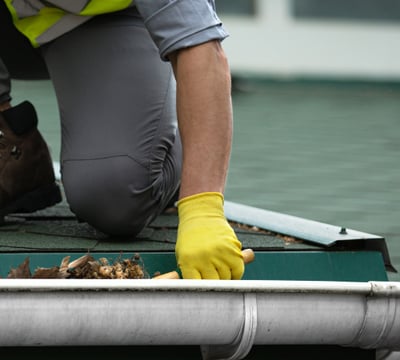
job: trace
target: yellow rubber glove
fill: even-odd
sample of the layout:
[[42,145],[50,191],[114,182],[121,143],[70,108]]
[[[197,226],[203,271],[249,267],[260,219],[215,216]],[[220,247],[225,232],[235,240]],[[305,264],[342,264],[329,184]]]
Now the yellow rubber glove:
[[178,206],[179,224],[177,241],[175,251],[178,265],[182,273],[183,278],[188,279],[239,279],[243,276],[244,268],[243,257],[241,253],[241,244],[237,238],[232,228],[224,216],[223,203],[224,199],[222,194],[217,192],[206,192],[187,197],[178,201]]

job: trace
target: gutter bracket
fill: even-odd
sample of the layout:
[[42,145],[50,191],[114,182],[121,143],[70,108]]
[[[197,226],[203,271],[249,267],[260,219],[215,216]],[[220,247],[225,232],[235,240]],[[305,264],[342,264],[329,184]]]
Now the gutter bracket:
[[399,298],[394,295],[385,295],[389,288],[390,290],[390,285],[386,286],[371,282],[371,294],[365,298],[365,311],[363,323],[358,334],[349,345],[369,349],[382,349],[389,348],[393,350],[400,350],[400,315]]
[[247,356],[253,346],[257,328],[257,298],[255,293],[243,293],[243,321],[242,326],[233,342],[227,345],[201,345],[201,351],[203,360],[240,360]]

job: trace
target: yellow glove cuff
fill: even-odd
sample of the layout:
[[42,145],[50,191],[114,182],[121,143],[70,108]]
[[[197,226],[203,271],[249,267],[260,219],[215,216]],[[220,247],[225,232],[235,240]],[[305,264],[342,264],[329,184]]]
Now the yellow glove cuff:
[[210,217],[224,217],[224,211],[223,206],[224,202],[224,198],[222,194],[218,192],[204,192],[186,197],[178,201],[177,205],[180,222],[181,224],[187,221],[200,216],[203,217],[205,216]]

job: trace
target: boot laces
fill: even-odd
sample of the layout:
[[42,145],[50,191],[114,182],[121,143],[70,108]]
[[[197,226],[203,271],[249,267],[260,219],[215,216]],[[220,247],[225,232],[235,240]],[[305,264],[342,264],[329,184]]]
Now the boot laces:
[[[0,159],[3,155],[2,152],[7,148],[7,144],[6,144],[4,132],[0,130]],[[15,157],[17,159],[20,157],[21,153],[22,153],[20,148],[18,146],[14,145],[11,150],[11,155]]]
[[0,150],[4,149],[7,146],[4,143],[4,134],[0,129]]

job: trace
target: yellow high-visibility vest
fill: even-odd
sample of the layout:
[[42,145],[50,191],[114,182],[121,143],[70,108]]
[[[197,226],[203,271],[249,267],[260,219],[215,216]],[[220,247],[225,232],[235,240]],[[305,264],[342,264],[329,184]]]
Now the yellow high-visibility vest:
[[48,0],[43,2],[36,0],[32,1],[28,0],[4,0],[12,16],[15,27],[30,40],[31,44],[35,47],[42,45],[73,29],[97,15],[123,10],[133,5],[134,0]]

